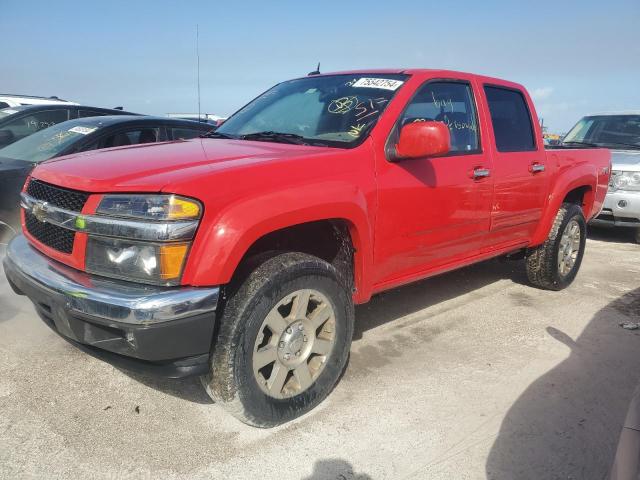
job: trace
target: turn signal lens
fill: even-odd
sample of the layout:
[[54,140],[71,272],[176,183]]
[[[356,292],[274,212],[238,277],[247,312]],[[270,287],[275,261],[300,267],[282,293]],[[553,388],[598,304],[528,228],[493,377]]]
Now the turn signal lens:
[[200,207],[198,203],[180,197],[172,196],[170,200],[168,216],[169,219],[199,218],[200,214]]
[[188,249],[188,244],[171,244],[169,245],[164,245],[160,247],[160,259],[161,273],[160,275],[163,280],[170,280],[178,278],[181,274],[183,265]]

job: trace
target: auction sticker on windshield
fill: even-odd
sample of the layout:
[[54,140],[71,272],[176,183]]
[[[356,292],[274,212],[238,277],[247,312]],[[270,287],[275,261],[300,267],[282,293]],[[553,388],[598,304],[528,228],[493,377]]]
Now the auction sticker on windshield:
[[96,130],[97,130],[97,127],[91,127],[75,126],[77,127],[70,128],[69,131],[71,132],[78,133],[84,135],[90,134]]
[[404,82],[400,80],[389,79],[383,78],[361,78],[350,86],[354,87],[373,88],[390,90],[394,91],[401,86]]

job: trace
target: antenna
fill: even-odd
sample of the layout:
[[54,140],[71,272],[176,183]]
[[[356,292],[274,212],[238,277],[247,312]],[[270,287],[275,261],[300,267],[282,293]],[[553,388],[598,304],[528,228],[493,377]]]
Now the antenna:
[[198,121],[200,122],[202,121],[201,116],[201,107],[200,84],[200,68],[199,45],[199,26],[200,25],[196,24],[196,45],[197,67],[197,90],[198,112]]
[[320,63],[319,61],[316,70],[309,73],[308,72],[308,76],[319,75],[320,73]]

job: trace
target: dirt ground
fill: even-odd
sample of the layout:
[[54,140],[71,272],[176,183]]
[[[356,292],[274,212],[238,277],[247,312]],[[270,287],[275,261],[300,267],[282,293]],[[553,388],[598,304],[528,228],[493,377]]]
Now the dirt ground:
[[350,362],[341,383],[318,409],[290,424],[266,431],[244,426],[209,400],[196,379],[169,381],[129,374],[81,353],[54,334],[39,320],[27,298],[13,295],[0,274],[0,478],[185,479],[481,479],[602,479],[609,469],[630,398],[640,378],[640,330],[623,330],[618,323],[640,320],[640,248],[624,232],[598,231],[589,239],[583,267],[574,284],[564,292],[549,292],[528,287],[522,264],[490,261],[383,294],[357,309],[356,331]]

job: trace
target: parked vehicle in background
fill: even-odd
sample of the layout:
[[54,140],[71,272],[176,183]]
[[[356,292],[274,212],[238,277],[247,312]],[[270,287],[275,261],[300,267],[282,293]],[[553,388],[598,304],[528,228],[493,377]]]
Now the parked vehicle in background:
[[636,242],[640,243],[640,112],[631,112],[609,113],[586,116],[577,123],[566,136],[563,143],[567,145],[581,145],[606,147],[612,150],[612,173],[608,191],[602,212],[591,223],[595,225],[622,227],[634,229]]
[[10,243],[3,265],[11,287],[30,298],[44,321],[67,340],[103,359],[130,368],[175,377],[200,374],[210,396],[244,422],[263,427],[281,424],[310,410],[328,395],[346,366],[353,332],[354,304],[367,302],[375,293],[493,257],[507,255],[525,257],[528,278],[536,287],[557,290],[567,287],[578,273],[585,247],[586,221],[600,212],[609,180],[610,154],[606,149],[557,148],[546,152],[532,101],[521,85],[497,79],[451,71],[417,70],[361,71],[311,76],[280,83],[241,109],[206,138],[142,148],[112,149],[88,156],[73,155],[37,166],[21,195],[23,232]]
[[0,109],[0,148],[12,143],[45,128],[71,119],[107,115],[136,115],[136,114],[118,109],[110,109],[66,103],[68,104],[36,105],[30,105]]
[[37,132],[0,149],[0,224],[11,229],[19,229],[19,214],[20,192],[31,170],[40,162],[68,154],[93,151],[99,149],[195,138],[212,130],[211,125],[185,120],[158,117],[131,115],[110,115],[106,116],[80,118],[63,122]]
[[197,121],[207,123],[217,127],[223,123],[227,117],[222,117],[217,115],[205,113],[200,114],[194,113],[168,113],[167,116],[171,118],[179,118]]
[[28,105],[53,105],[57,104],[74,105],[79,105],[76,103],[61,99],[56,96],[44,97],[25,95],[0,94],[0,109],[4,108]]

